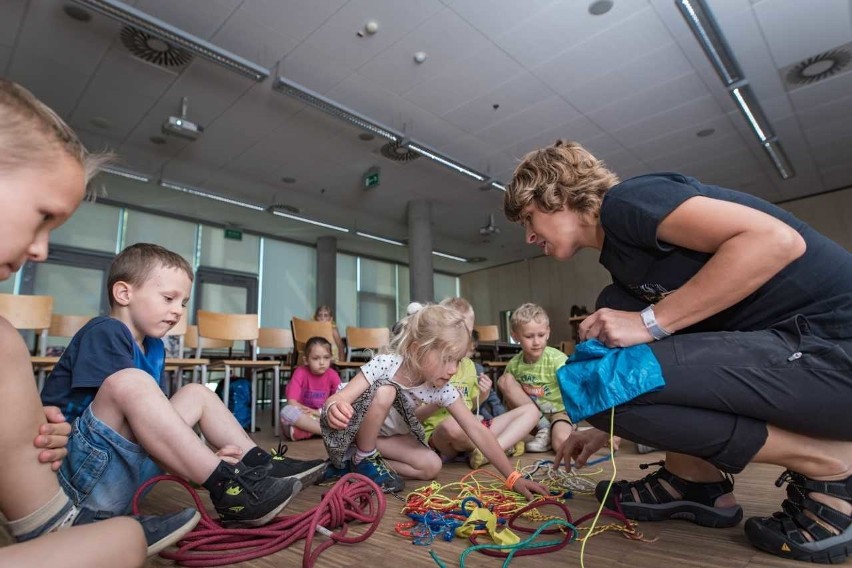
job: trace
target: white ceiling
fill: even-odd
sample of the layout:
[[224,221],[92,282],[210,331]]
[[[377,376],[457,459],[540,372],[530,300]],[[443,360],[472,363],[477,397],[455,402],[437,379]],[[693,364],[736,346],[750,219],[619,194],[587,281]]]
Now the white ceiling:
[[[848,70],[811,85],[788,90],[780,71],[809,57],[852,42],[851,0],[706,0],[798,174],[783,182],[761,149],[671,0],[616,0],[608,14],[591,16],[586,0],[139,0],[134,7],[278,73],[505,183],[518,159],[526,152],[564,137],[578,140],[600,155],[623,178],[650,171],[673,170],[778,201],[852,185],[852,73]],[[258,83],[198,58],[178,72],[161,69],[132,57],[119,40],[120,24],[96,13],[86,24],[67,17],[60,0],[0,0],[0,72],[28,87],[70,121],[89,146],[114,148],[129,169],[261,204],[287,203],[311,218],[393,238],[406,239],[406,203],[421,197],[433,201],[434,249],[462,256],[489,259],[473,265],[435,258],[436,270],[458,273],[533,256],[537,250],[523,245],[521,232],[501,218],[501,191],[480,191],[478,183],[423,158],[406,164],[393,163],[377,153],[383,140],[360,141],[360,130],[272,90],[272,77]],[[406,262],[407,249],[191,197],[148,183],[110,183],[111,199],[312,243],[323,234],[338,236],[338,249]],[[182,96],[190,97],[189,118],[206,128],[200,140],[189,142],[170,137],[164,146],[151,143],[166,116],[177,114]],[[370,166],[381,166],[381,186],[367,191],[361,189],[361,176]],[[503,232],[486,240],[478,233],[493,212]],[[380,24],[377,34],[357,36],[369,19]],[[412,58],[418,50],[429,56],[420,66]],[[698,138],[696,131],[715,128],[713,136]],[[294,184],[281,183],[282,177],[296,177]]]

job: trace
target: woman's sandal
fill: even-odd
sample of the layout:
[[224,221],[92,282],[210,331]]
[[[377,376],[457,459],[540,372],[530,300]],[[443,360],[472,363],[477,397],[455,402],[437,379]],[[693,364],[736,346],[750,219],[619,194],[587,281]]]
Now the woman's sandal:
[[[820,493],[852,503],[852,476],[839,481],[818,481],[788,470],[783,473],[775,483],[779,487],[787,481],[787,499],[782,502],[782,510],[769,517],[755,517],[748,519],[745,525],[746,536],[753,546],[768,553],[787,558],[818,563],[841,563],[852,555],[852,517],[810,498],[810,493]],[[809,511],[819,522],[806,515],[804,511]],[[830,531],[825,527],[833,527],[837,532]]]
[[[660,465],[660,469],[637,481],[621,481],[614,483],[604,505],[609,509],[622,512],[627,518],[642,521],[660,521],[672,519],[688,520],[700,525],[715,528],[732,527],[739,523],[743,515],[742,508],[738,505],[730,507],[714,507],[716,499],[733,491],[733,478],[727,475],[722,481],[705,483],[687,481],[673,474],[664,467],[664,460],[651,464],[641,464],[640,468],[645,469],[650,465]],[[609,482],[603,481],[596,486],[595,493],[598,501],[603,501]],[[667,482],[678,496],[673,496],[660,480]],[[639,501],[635,500],[632,489],[636,491]]]

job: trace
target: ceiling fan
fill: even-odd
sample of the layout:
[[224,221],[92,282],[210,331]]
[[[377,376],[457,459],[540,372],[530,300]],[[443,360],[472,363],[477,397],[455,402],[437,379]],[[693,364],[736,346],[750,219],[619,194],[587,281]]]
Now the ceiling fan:
[[486,237],[489,237],[493,235],[499,234],[502,230],[497,226],[496,226],[493,213],[491,213],[488,218],[488,222],[486,225],[479,228],[479,234]]

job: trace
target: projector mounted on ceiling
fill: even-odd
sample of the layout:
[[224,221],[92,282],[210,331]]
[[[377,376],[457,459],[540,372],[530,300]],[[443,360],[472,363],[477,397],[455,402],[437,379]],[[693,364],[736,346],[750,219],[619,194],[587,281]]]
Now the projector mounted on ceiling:
[[480,235],[485,237],[489,237],[500,233],[500,229],[495,223],[494,219],[494,215],[492,212],[489,216],[487,225],[480,227],[479,231]]
[[200,125],[187,119],[188,97],[183,97],[181,103],[181,112],[180,116],[171,116],[163,123],[162,128],[163,134],[177,137],[192,141],[196,140],[203,132],[204,128]]

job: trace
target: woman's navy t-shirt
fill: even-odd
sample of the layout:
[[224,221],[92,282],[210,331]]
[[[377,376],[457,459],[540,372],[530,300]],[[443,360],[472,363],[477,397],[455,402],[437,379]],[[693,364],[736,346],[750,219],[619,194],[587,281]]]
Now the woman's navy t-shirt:
[[599,261],[610,273],[614,281],[635,297],[649,304],[658,302],[667,294],[679,288],[702,268],[712,255],[675,246],[657,239],[657,228],[665,217],[688,199],[699,196],[741,204],[766,213],[786,223],[801,234],[807,246],[806,252],[751,294],[733,306],[682,331],[744,331],[765,329],[798,313],[807,316],[813,332],[824,338],[852,338],[852,254],[788,212],[755,196],[716,186],[702,184],[695,179],[673,173],[658,173],[631,178],[611,188],[605,196],[601,207],[600,218],[605,236]]

